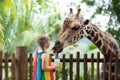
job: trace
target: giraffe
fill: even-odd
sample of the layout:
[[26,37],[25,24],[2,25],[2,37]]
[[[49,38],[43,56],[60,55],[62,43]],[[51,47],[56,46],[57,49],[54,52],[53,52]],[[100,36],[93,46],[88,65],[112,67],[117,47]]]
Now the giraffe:
[[[75,43],[79,40],[83,38],[84,37],[86,37],[87,38],[97,46],[104,56],[106,56],[109,61],[109,56],[111,53],[113,57],[115,57],[117,53],[120,57],[120,51],[116,41],[112,35],[106,32],[101,31],[96,25],[90,22],[90,20],[82,18],[84,17],[79,15],[80,14],[80,10],[79,8],[77,12],[74,16],[72,8],[70,8],[69,16],[64,20],[62,28],[59,34],[56,42],[55,43],[54,47],[52,49],[54,53],[58,53],[62,51],[65,47],[69,46]],[[107,76],[105,80],[109,80],[107,78]],[[119,72],[120,75],[120,70],[118,70]],[[117,66],[120,67],[120,65]],[[99,80],[101,80],[100,78]],[[114,80],[113,78],[112,80]],[[102,75],[102,72],[101,73]]]

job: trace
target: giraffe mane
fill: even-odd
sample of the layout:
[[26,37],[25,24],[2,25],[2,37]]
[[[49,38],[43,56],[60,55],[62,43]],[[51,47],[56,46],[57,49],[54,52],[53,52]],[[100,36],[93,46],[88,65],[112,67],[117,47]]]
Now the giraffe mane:
[[[118,47],[119,47],[117,43],[117,40],[109,33],[105,31],[103,32],[102,30],[103,33],[114,41],[117,46]],[[92,25],[97,29],[101,31],[96,25],[91,23],[91,25]]]
[[[115,39],[111,34],[105,31],[103,33],[112,38]],[[94,27],[100,30],[95,24],[92,24]]]
[[102,32],[105,34],[113,38],[114,38],[111,34],[105,31],[106,32]]

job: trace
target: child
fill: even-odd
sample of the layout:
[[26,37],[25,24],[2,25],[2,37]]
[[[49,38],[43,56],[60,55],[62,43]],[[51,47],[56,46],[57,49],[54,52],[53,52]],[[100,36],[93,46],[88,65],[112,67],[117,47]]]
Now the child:
[[49,47],[50,43],[49,37],[46,35],[42,35],[40,36],[39,36],[37,41],[38,43],[38,48],[35,55],[34,60],[34,79],[32,80],[54,80],[53,73],[53,71],[58,69],[59,68],[59,64],[51,65],[51,60],[50,62],[49,56],[46,52],[46,49]]

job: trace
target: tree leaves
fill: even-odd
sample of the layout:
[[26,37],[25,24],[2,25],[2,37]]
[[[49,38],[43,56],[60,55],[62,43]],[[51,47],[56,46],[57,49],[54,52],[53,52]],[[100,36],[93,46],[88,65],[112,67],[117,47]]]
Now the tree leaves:
[[113,9],[115,13],[115,14],[117,17],[118,22],[120,23],[120,0],[112,0]]
[[91,51],[97,48],[96,45],[92,44],[89,46],[89,50]]
[[4,33],[3,35],[4,28],[0,22],[0,51],[3,50],[4,46],[3,48],[4,44],[4,39],[3,41],[4,37]]
[[[54,4],[54,7],[52,1],[49,0],[39,0],[35,1],[31,0],[27,0],[23,1],[19,0],[7,0],[1,3],[0,4],[0,16],[1,22],[0,22],[4,29],[5,30],[1,30],[1,27],[0,30],[2,33],[0,36],[0,44],[2,47],[2,51],[4,48],[4,52],[8,52],[10,54],[14,52],[15,52],[16,45],[17,46],[27,46],[28,48],[28,52],[34,52],[34,51],[36,47],[36,39],[38,36],[38,35],[46,33],[50,35],[51,39],[51,40],[55,39],[57,35],[56,32],[58,33],[60,29],[61,24],[62,22],[60,20],[60,14],[58,10],[56,8]],[[1,43],[3,43],[6,45],[1,45]],[[48,2],[50,1],[50,3]],[[1,36],[2,35],[2,38]]]
[[82,2],[87,4],[89,6],[93,6],[95,2],[95,0],[82,0]]

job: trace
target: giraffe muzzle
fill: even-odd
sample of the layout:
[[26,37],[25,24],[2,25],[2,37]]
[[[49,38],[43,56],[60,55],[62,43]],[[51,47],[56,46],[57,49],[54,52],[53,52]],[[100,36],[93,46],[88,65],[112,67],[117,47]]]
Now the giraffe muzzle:
[[56,41],[54,47],[52,49],[53,53],[59,53],[63,51],[63,43],[59,42],[61,41]]

